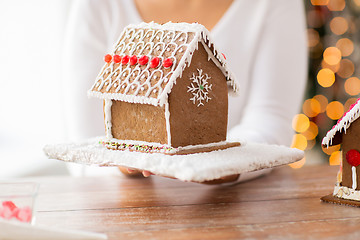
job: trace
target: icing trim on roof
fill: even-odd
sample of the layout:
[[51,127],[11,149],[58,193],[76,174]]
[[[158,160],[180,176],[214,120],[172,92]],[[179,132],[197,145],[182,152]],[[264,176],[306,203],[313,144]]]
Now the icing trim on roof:
[[[152,30],[171,31],[185,33],[194,33],[194,36],[189,43],[183,46],[185,51],[177,63],[175,58],[174,65],[169,73],[164,76],[163,69],[160,65],[155,71],[161,74],[161,78],[155,86],[148,85],[146,89],[139,84],[139,79],[143,72],[147,71],[148,82],[154,76],[154,70],[150,73],[147,69],[139,70],[140,75],[136,77],[135,81],[129,82],[130,76],[126,77],[125,89],[122,94],[120,91],[120,76],[113,81],[110,79],[118,68],[114,70],[114,62],[109,65],[105,64],[92,87],[88,92],[88,95],[104,99],[109,99],[120,100],[128,102],[158,105],[163,106],[168,100],[168,96],[177,78],[181,77],[185,68],[191,64],[192,55],[198,48],[200,41],[208,54],[208,60],[212,60],[215,64],[222,72],[226,78],[228,86],[236,93],[240,90],[233,74],[228,68],[224,56],[217,50],[210,37],[208,31],[203,25],[195,23],[175,23],[169,22],[162,25],[153,22],[149,23],[143,23],[136,25],[128,25],[123,31],[115,45],[114,52],[121,46],[123,51],[128,45],[130,50],[131,43],[125,43],[125,34],[133,32],[137,36],[135,31],[140,29],[145,30]],[[135,68],[126,67],[122,68],[122,73],[129,74],[135,72]],[[139,89],[148,91],[145,95],[137,96]],[[113,85],[117,85],[116,92],[109,91]],[[153,90],[159,92],[155,97],[150,95]],[[150,46],[152,47],[160,42],[149,42],[146,44],[154,44]],[[110,74],[104,78],[104,71],[109,71]],[[129,93],[131,87],[136,90],[132,93]],[[163,89],[161,84],[166,83]],[[119,86],[114,82],[119,81]],[[179,46],[175,51],[180,50]],[[164,56],[158,56],[161,58]]]
[[352,105],[348,111],[344,114],[342,118],[338,120],[337,124],[333,126],[331,130],[328,131],[326,135],[323,139],[322,141],[322,145],[329,147],[329,146],[333,145],[333,140],[336,135],[342,133],[342,132],[346,133],[346,131],[350,126],[352,122],[353,122],[360,117],[360,98],[359,98],[356,103]]

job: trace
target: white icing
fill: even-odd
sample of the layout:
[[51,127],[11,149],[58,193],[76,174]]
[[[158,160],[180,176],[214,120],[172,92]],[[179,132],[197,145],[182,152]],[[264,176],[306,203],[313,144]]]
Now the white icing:
[[346,199],[352,200],[356,200],[359,201],[360,199],[360,191],[356,190],[353,188],[349,188],[344,186],[336,185],[334,189],[333,195],[336,197]]
[[169,103],[165,103],[165,117],[166,125],[167,139],[168,145],[171,146],[171,139],[170,122],[170,118]]
[[209,74],[203,74],[203,70],[201,69],[197,69],[198,73],[198,75],[193,74],[191,78],[190,77],[191,82],[187,92],[191,92],[193,97],[189,99],[194,103],[192,104],[197,104],[197,107],[204,105],[204,102],[207,102],[212,99],[208,96],[210,90],[212,90],[212,84],[210,84],[208,80],[212,79],[207,75]]
[[[115,63],[105,64],[92,88],[88,91],[89,96],[100,97],[98,98],[120,100],[128,102],[158,105],[163,106],[167,100],[167,96],[170,92],[177,78],[181,77],[183,71],[187,65],[190,65],[193,53],[197,49],[200,41],[204,45],[209,57],[221,70],[225,76],[229,85],[237,92],[238,86],[233,75],[229,70],[225,60],[221,53],[215,47],[210,38],[209,33],[205,27],[196,23],[191,24],[185,23],[168,23],[161,25],[152,22],[150,23],[142,23],[138,25],[130,25],[125,28],[120,37],[114,49],[114,54],[134,56],[135,55],[139,58],[143,55],[147,55],[150,61],[153,55],[159,57],[160,63],[156,69],[150,69],[149,64],[142,70],[138,64],[133,66],[120,64],[116,67]],[[138,91],[129,93],[130,81],[131,73],[137,76],[132,83],[136,83],[140,86],[146,86],[147,91],[144,95],[138,96]],[[166,58],[170,58],[174,61],[169,72],[165,74],[161,63]],[[156,72],[160,79],[154,86],[150,81]],[[180,60],[176,63],[175,53],[184,51],[183,55]],[[153,89],[158,89],[158,94],[154,97],[150,95]],[[146,80],[140,83],[139,78],[144,76],[144,72],[147,76]],[[194,37],[189,43],[189,33],[195,33]],[[166,84],[163,89],[161,85],[164,79],[167,79]],[[106,85],[106,92],[102,93],[101,91]],[[110,72],[104,76],[102,72]],[[113,88],[112,93],[108,92]],[[155,44],[153,39],[157,39]],[[175,49],[169,53],[170,49]],[[118,76],[116,78],[115,71]]]
[[158,175],[172,177],[185,181],[201,181],[216,179],[229,175],[243,173],[290,163],[304,158],[304,152],[297,149],[273,145],[254,143],[243,144],[239,147],[229,148],[225,150],[194,154],[184,155],[168,155],[157,153],[151,154],[126,151],[117,151],[109,150],[98,143],[99,139],[89,139],[83,142],[51,145],[44,146],[44,151],[49,158],[54,158],[65,161],[91,165],[108,166],[126,166],[126,167],[146,170]]
[[326,135],[323,139],[322,141],[322,145],[326,145],[327,147],[332,145],[332,141],[335,136],[338,132],[340,133],[344,131],[345,134],[347,132],[346,131],[350,126],[352,122],[353,122],[360,117],[360,105],[359,98],[358,100],[354,106],[347,112],[344,115],[332,129],[328,131]]
[[104,101],[104,109],[105,121],[106,137],[109,139],[113,138],[112,133],[112,129],[111,114],[112,100],[106,99]]
[[357,187],[357,180],[356,167],[354,166],[352,166],[352,188],[355,190]]

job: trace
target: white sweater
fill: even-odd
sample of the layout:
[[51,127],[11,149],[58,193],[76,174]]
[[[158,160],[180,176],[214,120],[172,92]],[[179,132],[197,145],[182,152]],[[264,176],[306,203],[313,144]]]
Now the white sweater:
[[[305,29],[304,8],[301,0],[235,0],[230,7],[211,32],[212,37],[218,49],[225,54],[230,68],[237,78],[240,84],[240,93],[238,97],[229,97],[229,138],[274,144],[290,145],[293,132],[291,125],[292,117],[300,111],[306,80],[307,70],[307,51]],[[99,99],[88,99],[86,93],[93,83],[103,63],[103,56],[112,50],[113,45],[126,25],[133,23],[140,23],[142,20],[132,0],[79,0],[74,5],[69,19],[64,54],[64,73],[67,119],[70,140],[77,140],[95,136],[104,135],[102,103]]]

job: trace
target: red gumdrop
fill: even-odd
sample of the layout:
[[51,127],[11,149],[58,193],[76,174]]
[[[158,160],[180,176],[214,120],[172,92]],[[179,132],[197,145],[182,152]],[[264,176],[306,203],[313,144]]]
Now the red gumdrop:
[[140,65],[144,65],[147,64],[149,59],[148,56],[144,55],[145,56],[140,57],[138,61]]
[[168,68],[172,66],[173,62],[171,58],[168,58],[164,60],[162,64],[164,66],[162,67]]
[[123,64],[127,64],[129,61],[130,57],[128,55],[124,55],[126,56],[122,57],[121,63]]
[[150,62],[150,66],[151,68],[155,68],[159,65],[160,61],[161,60],[157,57],[154,57]]
[[138,60],[136,55],[133,55],[130,59],[130,65],[134,65],[137,63],[137,59]]
[[11,201],[3,201],[2,204],[4,208],[8,208],[12,211],[18,207]]
[[121,56],[117,55],[114,55],[113,58],[114,63],[120,63],[121,61]]
[[112,58],[113,57],[109,54],[106,54],[104,57],[104,61],[108,63],[111,62]]
[[346,159],[348,163],[352,166],[358,167],[356,166],[360,165],[360,154],[357,150],[353,149],[349,150],[346,154]]
[[19,209],[19,210],[16,216],[17,219],[22,222],[30,222],[32,217],[32,212],[31,208],[27,206],[28,207],[26,207]]

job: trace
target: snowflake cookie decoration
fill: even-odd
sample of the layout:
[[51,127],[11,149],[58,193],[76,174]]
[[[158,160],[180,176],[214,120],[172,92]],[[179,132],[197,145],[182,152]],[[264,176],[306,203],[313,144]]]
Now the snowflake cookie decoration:
[[210,90],[212,90],[212,84],[209,83],[209,79],[212,78],[207,75],[208,74],[203,74],[203,70],[201,69],[196,69],[198,70],[198,74],[197,76],[193,73],[192,77],[189,79],[192,80],[192,81],[188,87],[188,91],[186,92],[191,92],[193,96],[193,97],[189,99],[194,103],[192,104],[197,104],[197,107],[204,105],[204,102],[207,102],[212,99],[208,96]]

